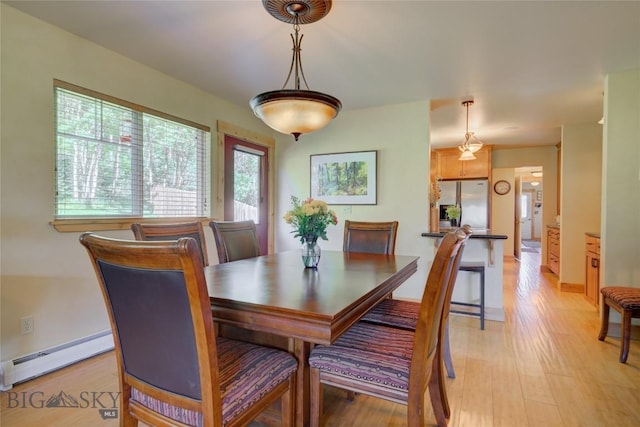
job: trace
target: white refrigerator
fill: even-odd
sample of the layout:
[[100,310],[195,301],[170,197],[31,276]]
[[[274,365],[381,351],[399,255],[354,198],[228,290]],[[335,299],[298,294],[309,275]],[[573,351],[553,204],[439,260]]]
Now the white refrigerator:
[[463,180],[441,181],[438,183],[441,191],[440,198],[438,202],[440,215],[440,222],[441,226],[452,226],[446,214],[446,208],[450,205],[459,205],[461,208],[461,215],[457,226],[468,224],[474,229],[479,230],[487,229],[489,222],[489,184],[487,179],[479,180]]

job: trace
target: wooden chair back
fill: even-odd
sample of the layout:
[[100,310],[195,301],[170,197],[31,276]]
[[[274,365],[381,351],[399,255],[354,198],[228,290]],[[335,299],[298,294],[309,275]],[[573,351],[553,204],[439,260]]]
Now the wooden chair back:
[[465,246],[468,239],[472,235],[472,230],[469,225],[465,225],[455,231],[456,234],[462,241],[451,266],[451,271],[448,284],[447,285],[443,309],[443,323],[448,319],[452,295],[455,285]]
[[132,389],[152,398],[191,411],[202,414],[204,425],[222,425],[222,405],[220,388],[211,385],[219,384],[216,343],[209,299],[198,243],[193,238],[181,238],[176,241],[163,241],[147,242],[116,240],[85,233],[80,238],[81,243],[87,248],[106,303],[114,338],[121,392],[120,403],[124,425],[136,425],[131,416],[155,426],[161,421],[171,426],[175,421],[147,408],[132,397]]
[[201,222],[196,221],[194,222],[165,224],[147,223],[132,223],[131,228],[136,240],[145,241],[177,240],[182,237],[191,237],[195,239],[198,244],[202,261],[204,266],[208,266],[209,264],[205,237],[203,227]]
[[246,221],[211,221],[210,223],[216,243],[219,261],[220,264],[237,260],[261,256],[255,223],[251,220]]
[[460,245],[451,266],[451,270],[445,292],[438,338],[439,341],[436,350],[436,355],[433,360],[433,371],[437,370],[436,374],[431,376],[429,387],[430,387],[430,396],[435,417],[440,422],[449,418],[451,413],[446,390],[444,367],[446,365],[448,371],[453,372],[453,367],[449,345],[448,326],[448,321],[452,296],[465,246],[468,239],[472,233],[472,229],[468,224],[456,230],[457,239],[461,239]]
[[[415,331],[409,381],[409,390],[407,400],[409,414],[408,419],[421,419],[425,415],[419,413],[426,390],[430,383],[435,362],[442,363],[437,351],[438,342],[442,333],[441,326],[446,298],[451,276],[456,258],[461,247],[467,236],[462,230],[455,232],[446,233],[440,244],[431,267],[421,301],[421,305]],[[434,393],[439,391],[437,379],[431,383],[432,401],[434,401]]]
[[361,252],[365,253],[394,254],[398,225],[398,221],[384,222],[366,222],[345,220],[344,230],[343,247],[343,252]]

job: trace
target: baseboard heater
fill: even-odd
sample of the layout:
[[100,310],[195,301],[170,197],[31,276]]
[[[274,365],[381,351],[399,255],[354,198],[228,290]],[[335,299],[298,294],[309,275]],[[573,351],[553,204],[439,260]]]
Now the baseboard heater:
[[7,361],[3,361],[0,365],[0,390],[5,391],[11,389],[15,384],[29,380],[64,367],[115,348],[111,331],[104,331],[99,333],[63,344],[28,355]]

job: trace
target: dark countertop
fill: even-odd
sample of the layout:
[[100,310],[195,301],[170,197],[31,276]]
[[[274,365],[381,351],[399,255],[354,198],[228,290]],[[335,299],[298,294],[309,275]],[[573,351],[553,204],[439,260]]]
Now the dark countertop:
[[600,233],[598,232],[586,232],[585,234],[588,236],[594,237],[596,238],[600,238]]
[[[491,234],[490,230],[473,230],[473,231],[470,237],[472,239],[498,240],[503,240],[508,238],[508,236],[504,235]],[[426,237],[439,238],[444,236],[445,232],[454,230],[456,228],[451,228],[449,229],[445,228],[438,232],[425,232],[421,233],[421,237]]]

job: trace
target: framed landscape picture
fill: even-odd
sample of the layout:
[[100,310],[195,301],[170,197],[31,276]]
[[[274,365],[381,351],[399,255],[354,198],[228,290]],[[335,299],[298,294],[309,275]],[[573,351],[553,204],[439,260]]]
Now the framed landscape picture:
[[364,151],[341,153],[311,155],[310,180],[311,189],[310,193],[312,198],[323,200],[329,204],[338,205],[377,205],[377,151]]

